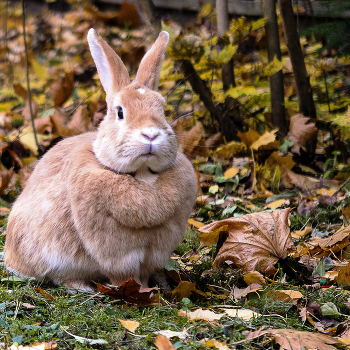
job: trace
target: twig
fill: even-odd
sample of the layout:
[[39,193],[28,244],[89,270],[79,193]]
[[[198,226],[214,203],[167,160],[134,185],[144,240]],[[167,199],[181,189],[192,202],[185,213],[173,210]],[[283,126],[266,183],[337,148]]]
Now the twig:
[[338,190],[331,196],[336,197],[339,192],[349,183],[350,179],[347,179],[338,189]]
[[78,305],[80,306],[94,298],[100,295],[102,293],[99,292],[91,296],[87,299]]
[[25,7],[24,0],[21,0],[22,8],[22,20],[23,34],[24,42],[25,54],[26,72],[27,88],[28,100],[30,115],[33,131],[36,147],[37,145],[38,153],[39,151],[39,146],[38,142],[35,128],[33,111],[32,109],[30,85],[29,76],[28,59],[27,44],[26,39],[25,18]]

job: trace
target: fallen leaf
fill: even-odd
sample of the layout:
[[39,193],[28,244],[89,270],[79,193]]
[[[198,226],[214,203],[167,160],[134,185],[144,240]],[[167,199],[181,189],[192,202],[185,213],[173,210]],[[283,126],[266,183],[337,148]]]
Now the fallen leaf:
[[241,156],[246,155],[247,151],[248,151],[247,146],[242,142],[231,141],[225,145],[219,147],[214,151],[213,152],[218,158],[222,158],[227,159],[232,157],[233,156]]
[[28,96],[27,90],[23,88],[24,87],[20,84],[14,84],[13,86],[15,93],[25,101],[27,100]]
[[80,106],[74,114],[71,120],[67,125],[67,128],[73,130],[75,133],[75,135],[82,133],[87,132],[89,128],[89,126],[91,122],[88,111],[86,106]]
[[190,320],[198,320],[215,321],[221,319],[224,315],[225,317],[225,313],[216,314],[215,312],[208,310],[204,310],[200,308],[192,312],[187,312],[186,315]]
[[46,300],[54,300],[58,297],[52,295],[41,288],[34,288],[34,290],[35,290],[41,294]]
[[288,252],[295,250],[288,224],[289,208],[277,211],[248,214],[237,218],[231,218],[211,223],[199,229],[200,233],[205,233],[216,232],[220,227],[227,226],[228,236],[219,251],[214,261],[215,265],[225,261],[231,261],[245,272],[250,272],[255,271],[258,267],[261,272],[271,272],[275,270],[273,266],[279,259],[287,258]]
[[254,272],[247,273],[243,275],[243,278],[247,285],[250,285],[254,283],[257,283],[263,286],[267,285],[264,277],[261,273],[257,271],[252,271]]
[[53,127],[51,119],[49,115],[48,116],[40,118],[35,119],[34,122],[36,132],[40,134],[50,133],[51,135],[52,131],[52,127]]
[[117,318],[123,326],[125,328],[130,331],[130,332],[135,333],[135,330],[139,327],[140,323],[136,321],[129,320],[125,320]]
[[181,281],[178,285],[172,292],[172,298],[176,298],[177,301],[181,301],[184,298],[190,298],[188,297],[192,294],[190,293],[196,290],[196,288],[195,283],[194,283],[187,281]]
[[[27,100],[26,104],[22,112],[22,115],[26,120],[31,121],[31,115],[29,101]],[[31,98],[31,102],[33,118],[36,118],[39,112],[39,108],[35,101],[32,99]]]
[[297,239],[297,240],[303,237],[312,232],[312,227],[307,227],[303,230],[299,230],[298,232],[298,230],[291,233],[291,235],[293,239]]
[[158,334],[156,338],[155,344],[158,349],[159,350],[175,350],[175,348],[166,336],[161,334]]
[[169,330],[163,330],[156,332],[159,334],[166,336],[167,338],[178,337],[178,338],[183,340],[191,336],[186,330],[185,327],[182,332],[178,332]]
[[317,179],[310,177],[294,173],[294,172],[287,168],[282,168],[281,171],[281,176],[280,178],[281,182],[285,188],[293,188],[294,186],[298,187],[303,190],[308,191],[313,190],[319,187],[320,181]]
[[249,321],[253,318],[256,318],[262,315],[258,313],[249,309],[242,309],[234,308],[230,309],[224,308],[226,309],[220,309],[223,310],[228,316],[233,317],[237,317],[242,319],[245,321]]
[[204,226],[205,225],[201,222],[197,221],[192,218],[191,218],[189,219],[188,220],[188,224],[192,225],[196,228],[198,229]]
[[122,282],[120,286],[108,286],[100,284],[101,283],[93,282],[96,284],[98,291],[115,299],[120,299],[128,303],[146,305],[159,302],[159,296],[157,292],[158,289],[155,287],[151,288],[147,288],[141,289],[141,285],[131,278],[127,281]]
[[[201,231],[202,227],[200,228],[199,229],[200,233],[199,233],[198,237],[200,240],[200,248],[202,248],[204,246],[212,246],[212,245],[217,243],[219,238],[220,232],[225,231],[227,231],[228,227],[227,225],[223,225],[212,231]],[[202,226],[205,227],[207,226]]]
[[13,350],[46,350],[57,349],[57,342],[53,341],[49,341],[51,342],[47,342],[37,343],[25,346],[19,345],[14,345],[14,344],[8,349]]
[[279,130],[275,129],[262,135],[262,136],[251,145],[251,149],[256,150],[257,150],[262,146],[268,145],[269,144],[275,141],[276,137],[276,132]]
[[239,173],[239,169],[235,167],[233,167],[229,168],[229,169],[225,171],[224,175],[225,179],[229,179],[233,177],[237,174]]
[[243,133],[239,131],[237,131],[237,134],[238,136],[241,140],[243,142],[249,147],[256,141],[260,138],[260,134],[256,131],[252,129],[249,128],[249,129],[247,132]]
[[335,345],[341,344],[339,340],[323,334],[310,332],[300,331],[289,329],[272,329],[270,330],[266,330],[251,332],[247,336],[246,340],[250,340],[254,339],[263,335],[267,335],[272,336],[277,344],[279,344],[281,349],[288,350],[318,349],[319,350],[333,350],[335,347]]
[[63,105],[65,101],[66,102],[73,92],[75,87],[74,80],[74,72],[68,72],[63,76],[59,76],[59,78],[52,84],[50,88],[50,92],[51,96],[54,101],[54,105],[55,107],[59,107]]
[[293,302],[297,301],[303,297],[303,295],[301,292],[294,290],[273,290],[267,294],[273,298],[273,300],[276,300],[284,302]]
[[203,342],[203,344],[209,347],[214,348],[221,350],[229,350],[230,348],[225,344],[215,339],[210,339],[210,340]]
[[294,142],[294,144],[291,149],[292,152],[300,154],[300,147],[307,148],[307,144],[313,141],[314,136],[316,135],[318,131],[314,123],[308,123],[311,118],[305,117],[301,114],[298,114],[291,117],[289,131],[286,138]]
[[284,199],[280,199],[280,200],[275,201],[268,204],[263,208],[266,208],[264,209],[269,208],[273,210],[276,209],[281,206],[285,204],[288,200]]
[[10,183],[11,180],[14,173],[14,171],[12,167],[11,169],[7,170],[0,171],[0,177],[1,181],[0,190],[0,196],[4,192]]
[[255,292],[262,289],[263,288],[262,285],[261,285],[257,283],[254,283],[245,288],[239,288],[235,286],[232,289],[232,295],[235,300],[238,300],[250,293]]
[[185,154],[189,154],[194,156],[196,155],[194,151],[196,147],[196,145],[197,147],[204,136],[204,134],[203,127],[201,123],[197,122],[195,126],[189,131],[188,132],[184,131],[183,131],[178,134],[177,135],[178,141],[182,148]]
[[21,305],[27,309],[32,310],[36,308],[35,306],[28,303],[24,303]]

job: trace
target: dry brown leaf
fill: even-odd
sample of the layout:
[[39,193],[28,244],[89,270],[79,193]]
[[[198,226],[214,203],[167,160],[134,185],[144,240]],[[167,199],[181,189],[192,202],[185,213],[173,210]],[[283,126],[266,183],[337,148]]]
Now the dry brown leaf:
[[303,297],[303,295],[301,292],[294,290],[273,290],[267,294],[270,296],[275,300],[286,302],[293,302],[297,301]]
[[159,350],[175,350],[175,348],[170,341],[165,335],[159,334],[158,334],[156,338],[155,344],[158,349]]
[[263,335],[268,335],[274,337],[276,343],[280,345],[280,349],[289,350],[318,349],[319,350],[332,350],[336,347],[334,346],[340,344],[339,340],[323,334],[310,332],[300,331],[289,329],[272,329],[270,330],[261,330],[249,333],[246,339],[249,340],[254,339]]
[[172,292],[172,298],[176,298],[177,301],[181,301],[184,298],[189,298],[191,292],[195,291],[196,289],[195,283],[194,283],[187,281],[181,281],[178,285]]
[[15,93],[25,101],[27,100],[28,96],[27,90],[20,84],[14,84],[13,86]]
[[14,173],[14,172],[12,168],[11,169],[2,171],[0,171],[0,177],[1,181],[0,190],[0,195],[5,191],[9,184],[11,180]]
[[[29,106],[29,102],[27,101],[25,106],[22,112],[22,116],[27,120],[30,121],[31,119],[31,115]],[[31,100],[31,104],[32,108],[33,118],[36,118],[39,112],[39,108],[35,101],[32,98]]]
[[247,287],[242,289],[238,288],[235,286],[233,287],[232,292],[233,298],[236,300],[238,300],[250,293],[255,292],[262,289],[263,288],[261,284],[257,283],[253,283]]
[[75,86],[74,81],[74,77],[75,73],[73,72],[68,72],[63,76],[59,76],[59,78],[51,85],[50,89],[50,93],[52,98],[54,102],[54,107],[59,107],[63,105],[73,93]]
[[130,332],[135,333],[135,330],[139,327],[140,323],[136,321],[129,320],[125,320],[117,318],[123,326],[125,328],[130,331]]
[[281,171],[281,176],[280,178],[281,182],[285,188],[292,188],[296,186],[303,190],[308,191],[313,190],[319,187],[320,183],[321,182],[317,179],[310,177],[302,175],[297,174],[287,168],[282,168]]
[[339,268],[339,272],[337,280],[337,283],[338,285],[345,284],[349,286],[350,286],[350,264],[348,263],[349,264],[345,267],[341,267]]
[[243,133],[239,131],[238,130],[237,135],[241,140],[243,142],[249,147],[256,141],[260,138],[260,134],[256,131],[252,129],[249,129],[248,132]]
[[249,214],[236,218],[231,218],[212,223],[203,227],[199,231],[202,233],[208,233],[217,231],[221,227],[227,225],[228,236],[219,251],[217,256],[214,261],[215,265],[225,261],[231,261],[245,272],[250,272],[254,271],[259,267],[260,272],[267,272],[271,273],[275,270],[273,266],[278,260],[286,258],[289,252],[294,251],[295,249],[290,233],[288,223],[289,209],[285,209],[277,211]]
[[280,152],[276,151],[274,152],[273,152],[265,162],[265,166],[270,168],[274,168],[277,166],[281,167],[282,168],[286,168],[291,170],[295,165],[297,163],[295,163],[290,155],[284,156],[280,156]]
[[65,116],[66,118],[66,113],[65,113],[59,109],[57,109],[54,114],[50,117],[55,133],[59,135],[64,137],[67,136],[72,136],[76,135],[80,133],[78,130],[69,128],[68,127],[64,125],[66,121]]
[[291,152],[300,154],[300,147],[307,147],[307,144],[311,142],[318,131],[314,123],[307,123],[311,118],[305,117],[301,114],[298,114],[291,117],[290,122],[290,128],[286,138],[294,142]]
[[343,209],[342,210],[342,214],[347,223],[350,223],[350,205],[349,205]]
[[147,288],[141,289],[141,285],[131,278],[127,281],[122,282],[120,286],[108,286],[100,284],[101,283],[93,282],[96,284],[98,291],[115,299],[120,299],[128,303],[146,305],[159,302],[159,297],[156,287],[152,288]]
[[219,158],[223,158],[226,159],[230,158],[234,156],[238,157],[239,156],[243,156],[247,154],[248,152],[247,146],[242,142],[230,141],[232,142],[230,142],[223,146],[218,147],[213,153]]
[[243,275],[243,278],[247,285],[250,285],[254,283],[257,283],[263,286],[266,286],[266,282],[264,277],[261,273],[257,271],[252,271],[254,272],[247,273]]
[[204,137],[203,126],[198,121],[195,126],[189,131],[187,132],[183,131],[177,136],[179,144],[180,144],[185,154],[189,154],[194,156],[196,155],[194,151]]
[[67,128],[68,128],[75,131],[75,134],[78,134],[83,133],[88,131],[91,122],[87,108],[88,107],[81,105],[74,114],[70,122],[67,124]]

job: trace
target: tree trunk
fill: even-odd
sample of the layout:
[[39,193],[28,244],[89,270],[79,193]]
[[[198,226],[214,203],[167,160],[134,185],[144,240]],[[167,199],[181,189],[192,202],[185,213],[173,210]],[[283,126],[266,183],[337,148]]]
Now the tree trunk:
[[[229,30],[228,0],[216,0],[217,20],[217,24],[218,36],[221,37]],[[232,58],[227,64],[225,64],[222,70],[222,74],[223,90],[226,91],[232,86],[232,87],[236,86],[234,75],[234,63]]]
[[[278,133],[280,138],[286,135],[287,131],[287,125],[285,113],[284,98],[284,93],[283,76],[282,69],[270,77],[271,104],[272,124],[279,129]],[[281,56],[279,36],[276,9],[276,4],[275,0],[262,0],[263,13],[266,20],[265,28],[267,40],[268,61],[271,62],[276,56],[278,60],[281,60]]]
[[312,94],[312,90],[305,64],[304,57],[301,47],[294,16],[291,0],[278,0],[282,21],[283,30],[293,69],[296,85],[299,103],[299,112],[306,116],[316,118],[316,110]]

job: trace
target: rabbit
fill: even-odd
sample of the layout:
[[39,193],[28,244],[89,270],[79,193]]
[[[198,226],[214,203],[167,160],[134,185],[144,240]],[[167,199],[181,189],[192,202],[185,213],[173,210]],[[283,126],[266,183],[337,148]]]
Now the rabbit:
[[196,177],[191,162],[179,151],[175,134],[165,119],[164,110],[165,100],[157,91],[161,66],[170,34],[163,31],[141,61],[135,80],[131,82],[126,68],[117,54],[94,30],[90,28],[87,38],[91,53],[96,65],[100,80],[106,94],[107,113],[96,132],[91,132],[64,139],[47,152],[37,164],[24,189],[15,202],[9,216],[5,249],[5,266],[7,270],[21,277],[30,277],[63,285],[69,288],[90,291],[92,281],[107,281],[115,286],[123,281],[134,278],[143,288],[147,287],[150,275],[166,264],[172,252],[182,240],[196,197]]

